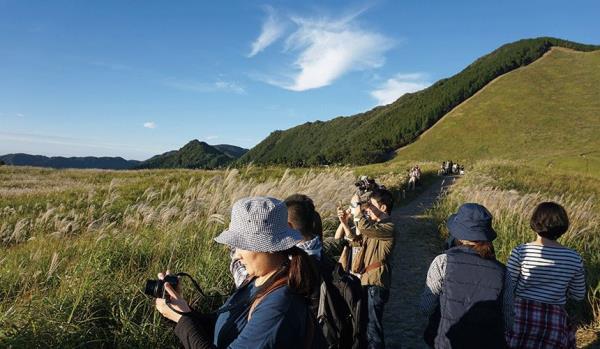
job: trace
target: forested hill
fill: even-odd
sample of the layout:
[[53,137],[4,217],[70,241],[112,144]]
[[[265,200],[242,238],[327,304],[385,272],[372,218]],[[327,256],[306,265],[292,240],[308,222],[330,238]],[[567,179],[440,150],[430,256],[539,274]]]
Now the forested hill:
[[290,166],[306,166],[330,164],[353,164],[357,165],[385,161],[393,150],[408,144],[443,117],[448,112],[473,95],[496,77],[533,62],[555,46],[581,51],[600,50],[600,46],[582,44],[554,38],[543,37],[532,39],[526,39],[505,45],[478,59],[458,74],[442,80],[419,92],[404,95],[391,104],[375,108],[367,112],[347,117],[338,117],[326,122],[319,121],[306,123],[284,131],[274,131],[265,139],[240,158],[239,163],[276,164],[284,164]]
[[64,168],[97,169],[129,169],[138,165],[141,161],[131,160],[126,160],[120,157],[50,157],[39,155],[33,155],[20,153],[8,154],[0,156],[0,161],[8,165],[19,166],[47,167],[63,169]]
[[141,169],[162,168],[188,168],[213,169],[226,166],[238,158],[247,151],[246,149],[229,145],[220,145],[212,146],[206,143],[196,140],[192,140],[179,150],[171,151],[155,156],[141,163],[136,167]]

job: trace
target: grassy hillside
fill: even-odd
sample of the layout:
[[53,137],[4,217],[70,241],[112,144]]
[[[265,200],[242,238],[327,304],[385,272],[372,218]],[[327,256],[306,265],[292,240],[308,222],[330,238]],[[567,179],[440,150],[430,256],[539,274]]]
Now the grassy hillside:
[[600,51],[587,53],[555,48],[533,64],[516,70],[500,77],[477,94],[453,110],[415,142],[397,151],[397,160],[417,159],[442,160],[452,159],[471,162],[480,159],[522,159],[531,164],[553,169],[575,170],[585,174],[600,173]]
[[275,131],[241,158],[242,163],[252,162],[262,164],[285,164],[289,166],[303,166],[329,164],[363,164],[383,161],[388,158],[390,152],[411,142],[451,110],[474,94],[498,76],[532,63],[553,47],[566,47],[581,51],[590,51],[600,48],[599,46],[584,45],[553,38],[539,38],[519,41],[505,45],[487,55],[480,58],[459,73],[447,79],[440,80],[430,87],[419,92],[404,95],[392,104],[375,108],[367,112],[348,117],[341,117],[325,122],[306,123],[284,131]]

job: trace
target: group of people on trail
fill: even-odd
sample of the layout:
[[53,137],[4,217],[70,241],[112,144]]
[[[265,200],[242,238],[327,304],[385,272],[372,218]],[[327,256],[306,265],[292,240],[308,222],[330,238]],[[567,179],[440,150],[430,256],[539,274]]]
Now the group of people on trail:
[[[155,307],[165,317],[177,323],[173,330],[185,348],[385,348],[382,316],[390,294],[392,272],[390,264],[398,231],[391,218],[394,201],[392,194],[382,186],[376,186],[365,193],[357,193],[352,198],[349,207],[337,207],[339,225],[333,239],[343,244],[340,258],[334,258],[324,251],[322,222],[313,202],[307,195],[295,194],[282,201],[269,197],[247,197],[234,203],[228,228],[214,239],[230,248],[230,269],[235,285],[234,291],[216,312],[202,313],[192,309],[181,295],[180,283],[164,282],[165,297],[155,299]],[[496,260],[492,242],[496,237],[490,212],[479,204],[464,204],[448,219],[447,226],[451,236],[448,249],[433,260],[428,272],[420,305],[429,322],[424,334],[425,342],[435,348],[574,348],[574,338],[564,306],[567,297],[582,299],[585,293],[582,258],[573,250],[563,247],[556,241],[568,228],[568,218],[563,208],[556,203],[541,203],[531,217],[531,227],[538,235],[535,241],[515,247],[506,267]],[[396,314],[398,321],[417,321],[400,315]],[[159,279],[167,281],[168,272],[159,274]]]
[[414,165],[408,172],[408,189],[411,190],[415,190],[417,183],[420,181],[422,172],[421,171],[420,167],[418,165]]
[[465,172],[464,165],[461,165],[452,161],[453,160],[448,160],[450,161],[445,161],[441,164],[440,169],[438,172],[439,175],[463,175]]
[[[179,284],[175,287],[165,282],[164,287],[169,297],[156,299],[155,306],[162,315],[177,323],[174,331],[185,348],[384,348],[382,317],[384,305],[388,298],[391,278],[389,260],[394,244],[395,229],[390,217],[393,204],[393,195],[382,187],[369,192],[368,199],[354,195],[349,209],[338,209],[341,236],[356,253],[348,258],[351,262],[344,267],[324,253],[321,218],[310,198],[301,194],[292,195],[284,201],[269,197],[250,197],[239,200],[233,206],[229,228],[215,238],[216,242],[229,246],[231,251],[230,270],[234,279],[235,291],[215,313],[204,314],[191,309],[180,293]],[[164,281],[167,273],[157,275]]]
[[535,240],[519,245],[512,250],[506,266],[497,261],[492,241],[498,236],[492,227],[492,214],[484,207],[474,203],[463,204],[456,213],[448,218],[447,225],[450,236],[449,247],[444,253],[437,256],[430,265],[421,302],[421,310],[429,316],[429,322],[423,338],[431,348],[575,348],[575,330],[570,323],[565,307],[566,299],[583,300],[586,291],[583,262],[578,252],[558,244],[557,239],[567,231],[569,224],[567,213],[563,207],[553,202],[543,202],[535,208],[530,221],[530,226],[536,234]]

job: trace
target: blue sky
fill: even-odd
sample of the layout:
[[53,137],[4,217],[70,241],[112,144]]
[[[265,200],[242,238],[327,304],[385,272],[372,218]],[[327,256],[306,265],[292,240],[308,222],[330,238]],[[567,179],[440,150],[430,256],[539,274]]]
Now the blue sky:
[[239,1],[153,1],[147,0],[53,1],[0,0],[0,154],[19,152],[46,155],[81,156],[117,156],[141,160],[162,152],[179,148],[192,139],[251,147],[277,129],[285,129],[308,121],[327,120],[340,115],[351,115],[394,100],[403,93],[421,89],[438,80],[456,74],[474,60],[503,44],[524,38],[552,36],[589,44],[600,44],[600,3],[596,1],[329,1],[283,1],[261,2]]

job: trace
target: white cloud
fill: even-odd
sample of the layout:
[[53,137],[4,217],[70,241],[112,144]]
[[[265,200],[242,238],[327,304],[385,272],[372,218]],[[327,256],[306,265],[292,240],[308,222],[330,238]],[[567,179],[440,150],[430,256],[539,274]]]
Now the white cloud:
[[267,18],[263,21],[261,32],[257,39],[252,43],[251,51],[248,55],[248,57],[252,57],[265,49],[273,43],[282,36],[285,29],[285,25],[280,21],[272,7],[266,5],[265,10],[267,13]]
[[17,113],[16,116],[21,118],[25,116],[25,115],[21,113]]
[[205,139],[208,140],[214,140],[220,138],[219,136],[215,135],[209,135],[211,136],[206,136]]
[[385,105],[393,102],[406,93],[416,92],[425,88],[431,85],[427,80],[425,75],[420,73],[414,73],[412,74],[398,74],[389,79],[378,88],[371,92],[371,96],[376,99],[379,105]]
[[148,121],[150,122],[145,122],[143,125],[144,128],[155,129],[156,127],[156,125],[154,121]]
[[384,53],[393,46],[392,40],[381,34],[361,28],[355,20],[362,11],[337,19],[322,17],[317,18],[295,17],[290,18],[297,28],[285,41],[285,52],[289,52],[297,55],[293,63],[291,71],[283,76],[262,78],[266,82],[293,91],[303,91],[328,85],[349,71],[365,70],[377,68],[384,64]]
[[240,94],[245,94],[246,92],[244,88],[236,82],[219,80],[210,83],[208,82],[203,82],[188,80],[181,80],[172,78],[164,80],[164,84],[169,87],[174,88],[179,90],[197,92],[201,93],[220,92],[226,92]]

